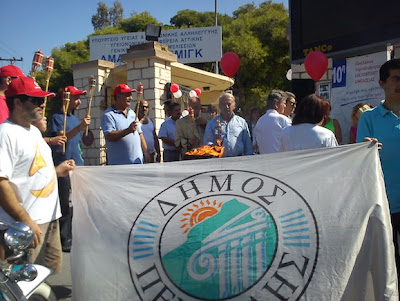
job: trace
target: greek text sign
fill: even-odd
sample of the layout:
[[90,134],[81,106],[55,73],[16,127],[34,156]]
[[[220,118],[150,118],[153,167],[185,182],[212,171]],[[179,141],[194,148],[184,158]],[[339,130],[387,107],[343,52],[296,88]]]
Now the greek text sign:
[[[222,55],[222,30],[220,26],[214,27],[188,28],[184,29],[162,30],[159,42],[168,46],[171,51],[177,55],[179,63],[195,63],[219,61]],[[121,63],[121,55],[125,53],[130,46],[145,43],[146,41],[144,32],[137,32],[133,33],[129,33],[108,35],[90,36],[90,60],[97,60],[99,59],[104,60],[111,61],[117,64]]]
[[379,84],[379,70],[381,65],[387,61],[387,52],[380,52],[372,54],[349,58],[345,60],[333,61],[331,101],[332,110],[331,111],[331,116],[339,121],[341,128],[344,143],[348,143],[350,135],[350,128],[352,124],[351,114],[354,106],[359,103],[368,103],[376,107],[384,97],[384,93]]

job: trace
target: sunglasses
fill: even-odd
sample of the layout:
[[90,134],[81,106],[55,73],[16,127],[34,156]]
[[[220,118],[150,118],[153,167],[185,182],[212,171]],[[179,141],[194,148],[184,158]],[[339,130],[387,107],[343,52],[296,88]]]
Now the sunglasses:
[[32,102],[30,103],[37,105],[35,106],[39,106],[43,104],[44,102],[44,98],[38,97],[31,97],[26,100]]
[[144,108],[148,109],[150,107],[148,106],[141,106]]
[[42,97],[33,97],[25,95],[19,95],[18,98],[22,101],[20,102],[24,102],[28,101],[37,106],[39,106],[43,104],[44,102],[44,98]]

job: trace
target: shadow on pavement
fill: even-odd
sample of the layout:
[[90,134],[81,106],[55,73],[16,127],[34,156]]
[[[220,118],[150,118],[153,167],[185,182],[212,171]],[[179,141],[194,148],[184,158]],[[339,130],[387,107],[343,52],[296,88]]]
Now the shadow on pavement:
[[66,300],[70,300],[72,292],[72,291],[71,287],[64,286],[58,285],[51,285],[52,289],[56,296],[59,301],[63,300],[68,301]]

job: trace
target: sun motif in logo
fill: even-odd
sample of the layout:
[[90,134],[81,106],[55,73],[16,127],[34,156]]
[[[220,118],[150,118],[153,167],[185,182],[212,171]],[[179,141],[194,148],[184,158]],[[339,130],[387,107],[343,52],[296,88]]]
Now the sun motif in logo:
[[213,216],[219,212],[222,205],[222,201],[218,203],[215,199],[212,203],[208,200],[205,201],[201,200],[201,201],[192,205],[192,207],[187,208],[186,212],[183,213],[184,218],[180,220],[184,224],[180,228],[184,229],[184,234],[186,234],[192,227],[201,222],[207,218]]

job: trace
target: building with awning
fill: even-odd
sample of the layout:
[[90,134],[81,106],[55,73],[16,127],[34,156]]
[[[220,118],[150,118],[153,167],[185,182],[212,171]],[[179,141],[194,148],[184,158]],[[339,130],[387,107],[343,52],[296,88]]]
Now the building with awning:
[[232,78],[218,74],[213,73],[202,70],[177,62],[173,62],[171,65],[171,76],[172,82],[182,85],[191,89],[200,88],[202,92],[201,99],[203,105],[208,104],[217,105],[217,100],[220,94],[224,91],[228,89],[233,86],[234,82]]

